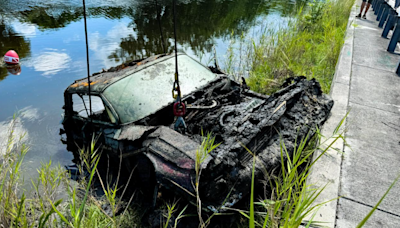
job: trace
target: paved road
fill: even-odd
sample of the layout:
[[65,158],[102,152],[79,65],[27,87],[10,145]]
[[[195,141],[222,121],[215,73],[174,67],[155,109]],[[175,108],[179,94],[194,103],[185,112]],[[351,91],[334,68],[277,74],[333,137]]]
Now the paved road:
[[[324,204],[318,212],[315,220],[325,221],[329,227],[355,227],[368,213],[377,202],[400,172],[400,78],[395,72],[400,60],[400,49],[396,50],[397,54],[392,54],[386,51],[391,35],[386,39],[381,37],[382,29],[378,27],[378,23],[371,9],[367,14],[367,20],[354,18],[358,14],[361,1],[357,0],[350,16],[346,40],[339,61],[331,93],[335,103],[331,116],[323,130],[328,135],[344,115],[349,111],[346,123],[347,131],[345,135],[349,147],[342,142],[337,143],[333,146],[344,153],[338,153],[332,150],[317,165],[312,172],[309,182],[320,186],[329,183],[325,192],[321,195],[319,202],[341,197],[340,199]],[[400,183],[397,183],[372,217],[365,227],[379,228],[384,227],[400,227]]]

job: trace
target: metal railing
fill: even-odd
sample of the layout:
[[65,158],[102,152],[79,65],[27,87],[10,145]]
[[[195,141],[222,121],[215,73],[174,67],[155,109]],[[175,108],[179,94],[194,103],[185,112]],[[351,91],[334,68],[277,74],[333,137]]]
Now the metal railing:
[[[399,9],[400,4],[400,0],[391,0],[387,1],[383,0],[373,0],[372,5],[371,5],[375,15],[377,15],[376,21],[380,21],[378,27],[383,28],[382,37],[384,38],[388,38],[389,32],[393,30],[387,50],[387,51],[391,53],[395,53],[395,51],[397,44],[400,40],[400,18],[399,14],[400,8]],[[395,74],[400,75],[400,62]]]

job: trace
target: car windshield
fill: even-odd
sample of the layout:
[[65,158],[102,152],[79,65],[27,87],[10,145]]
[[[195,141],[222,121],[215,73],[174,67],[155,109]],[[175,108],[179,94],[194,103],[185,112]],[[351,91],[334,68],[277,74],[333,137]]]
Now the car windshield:
[[[150,114],[155,112],[175,99],[172,98],[172,88],[174,80],[175,66],[175,58],[169,58],[165,60],[154,64],[120,80],[105,89],[104,95],[113,107],[119,116],[121,123],[127,123],[136,121]],[[215,79],[216,75],[207,68],[196,61],[185,55],[178,55],[179,80],[182,96],[186,95]]]

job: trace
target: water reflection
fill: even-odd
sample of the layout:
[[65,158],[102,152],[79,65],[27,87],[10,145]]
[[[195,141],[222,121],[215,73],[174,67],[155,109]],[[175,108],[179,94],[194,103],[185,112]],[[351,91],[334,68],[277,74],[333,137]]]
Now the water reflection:
[[[238,36],[245,32],[254,25],[255,20],[258,16],[267,14],[272,10],[280,9],[283,15],[288,15],[294,12],[295,7],[304,3],[305,1],[296,1],[292,2],[280,1],[250,0],[237,0],[225,1],[205,0],[203,1],[182,1],[176,6],[177,18],[177,30],[178,42],[183,46],[188,46],[197,56],[205,52],[211,52],[216,40],[222,38],[231,38],[231,35]],[[173,42],[168,39],[173,37],[174,24],[173,23],[173,11],[171,1],[163,0],[158,0],[158,6],[160,9],[160,22],[157,18],[157,12],[155,1],[149,1],[139,4],[133,14],[127,15],[133,19],[131,23],[137,33],[121,39],[120,48],[115,50],[109,57],[110,59],[143,58],[155,53],[163,53],[163,42],[167,47],[167,52],[173,51]],[[159,30],[160,24],[165,38],[163,41]]]
[[11,25],[12,23],[13,30],[19,35],[17,36],[22,36],[26,38],[32,38],[36,36],[37,32],[37,26],[34,24],[23,22],[18,21],[20,20],[15,20],[10,23]]
[[[17,144],[28,143],[30,138],[27,130],[25,126],[27,122],[31,122],[39,120],[40,116],[38,108],[33,108],[31,105],[20,110],[18,116],[14,119],[5,120],[0,122],[0,155],[3,155],[5,153],[7,148],[12,149]],[[11,134],[14,138],[14,140],[10,141],[11,145],[8,145],[9,141],[8,140]]]
[[[112,24],[107,32],[103,33],[98,30],[95,32],[89,33],[89,48],[94,54],[92,57],[101,61],[101,63],[105,69],[116,65],[116,63],[130,59],[132,55],[125,53],[122,55],[125,57],[120,56],[110,57],[110,54],[120,49],[121,42],[126,36],[133,37],[137,37],[136,33],[133,26],[129,22],[129,20],[124,20]],[[106,25],[109,24],[102,22]]]
[[[173,32],[172,0],[158,0],[158,8],[156,8],[155,0],[137,1],[129,1],[117,0],[104,2],[96,0],[88,1],[88,14],[90,18],[103,18],[117,20],[124,18],[129,19],[130,22],[114,25],[107,33],[106,37],[100,37],[99,32],[90,34],[91,49],[101,58],[105,67],[111,67],[106,62],[111,60],[111,64],[132,59],[142,58],[164,52],[163,44],[165,44],[167,53],[174,49],[172,40]],[[254,26],[257,16],[266,15],[272,11],[277,11],[283,16],[291,15],[297,7],[303,5],[307,0],[288,1],[276,0],[272,1],[262,0],[205,0],[201,1],[189,0],[181,1],[177,0],[177,20],[178,39],[180,46],[185,49],[189,49],[197,56],[206,53],[211,53],[217,39],[229,39],[246,32],[250,27]],[[32,2],[23,0],[21,4],[13,6],[10,1],[6,0],[0,13],[7,16],[7,10],[12,12],[18,21],[8,20],[12,27],[3,19],[0,23],[0,31],[1,37],[0,54],[9,49],[16,49],[22,59],[29,56],[30,50],[29,40],[21,36],[16,36],[15,30],[25,37],[30,37],[36,35],[36,28],[42,31],[64,28],[72,23],[82,21],[82,12],[81,1],[75,0],[67,3],[54,0],[43,3]],[[53,74],[55,66],[50,66],[47,62],[44,67],[39,64],[35,69],[43,67],[44,75]],[[62,58],[61,63],[69,63],[67,56],[56,55],[56,59]],[[0,81],[7,75],[6,69],[0,69]],[[161,37],[160,25],[164,34],[164,41]],[[160,22],[157,18],[157,9],[160,13]],[[43,53],[40,57],[47,57],[49,53]],[[24,1],[28,7],[21,7]],[[33,65],[44,61],[34,61]],[[21,5],[20,9],[12,7],[17,7]]]
[[15,75],[20,75],[21,71],[21,67],[18,63],[17,65],[7,65],[6,68],[9,73]]
[[[11,26],[9,25],[4,24],[4,21],[0,20],[0,57],[4,57],[3,56],[8,50],[12,49],[16,51],[21,59],[30,56],[30,41],[21,36],[18,36]],[[0,67],[0,81],[4,79],[8,74],[8,71],[6,67]]]
[[63,52],[60,52],[56,49],[48,49],[43,52],[42,52],[38,55],[33,55],[31,59],[28,63],[24,64],[29,67],[33,67],[37,72],[41,72],[41,76],[49,77],[61,71],[70,67],[71,57],[67,54]]
[[49,8],[39,7],[34,7],[30,10],[19,12],[19,18],[24,22],[28,22],[37,25],[40,30],[53,29],[62,28],[75,21],[79,21],[81,19],[83,10],[79,8],[71,9],[66,8],[66,9]]

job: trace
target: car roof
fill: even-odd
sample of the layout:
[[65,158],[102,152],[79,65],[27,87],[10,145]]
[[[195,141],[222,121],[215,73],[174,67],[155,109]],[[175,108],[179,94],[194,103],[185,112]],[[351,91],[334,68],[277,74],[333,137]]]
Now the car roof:
[[[137,72],[161,62],[162,62],[175,57],[174,53],[169,54],[163,54],[157,55],[141,60],[119,65],[118,67],[110,68],[109,70],[98,73],[93,74],[90,78],[90,88],[91,94],[101,94],[103,91],[114,83],[124,78],[134,76],[136,72]],[[73,93],[88,94],[88,85],[89,85],[87,77],[77,80],[69,86],[66,90],[67,93]],[[186,54],[182,53],[178,53],[178,56],[187,56]],[[195,62],[197,60],[191,59]],[[173,78],[173,75],[170,77]]]
[[[151,114],[173,102],[172,92],[172,87],[174,83],[174,77],[176,64],[174,54],[158,55],[142,60],[120,65],[105,72],[99,73],[91,77],[90,89],[90,95],[97,95],[101,96],[115,113],[122,124],[130,123],[141,119]],[[179,77],[179,82],[181,89],[181,95],[185,96],[205,86],[212,81],[216,80],[218,76],[205,66],[183,53],[178,53]],[[66,89],[66,94],[76,94],[87,95],[89,91],[88,86],[87,77],[76,81]]]

